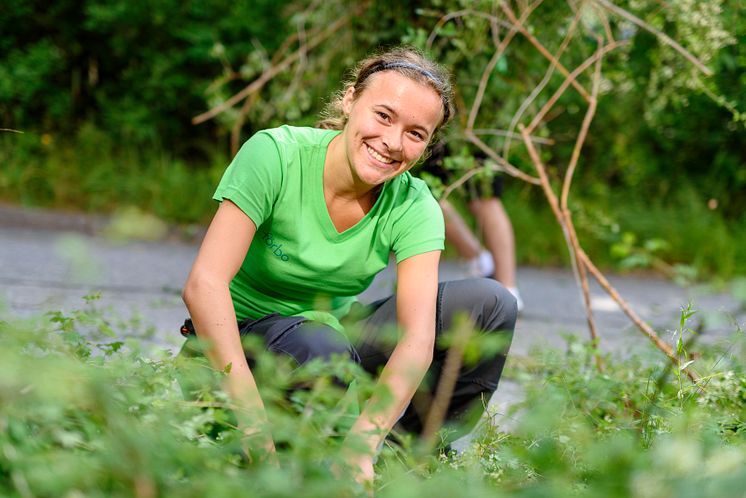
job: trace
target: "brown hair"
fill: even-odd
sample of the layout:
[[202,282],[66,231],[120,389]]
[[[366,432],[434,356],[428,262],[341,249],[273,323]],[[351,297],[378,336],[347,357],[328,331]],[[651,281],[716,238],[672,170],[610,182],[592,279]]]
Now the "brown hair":
[[322,117],[316,126],[326,129],[343,129],[347,121],[347,117],[342,110],[342,100],[347,89],[351,87],[355,89],[355,95],[360,95],[368,85],[370,76],[381,71],[395,71],[421,84],[431,87],[441,98],[443,109],[443,118],[436,128],[436,131],[449,122],[454,113],[453,98],[453,92],[448,72],[436,63],[430,60],[417,50],[411,47],[399,47],[391,50],[370,56],[359,62],[352,70],[350,79],[346,81],[342,90],[335,95],[322,112]]

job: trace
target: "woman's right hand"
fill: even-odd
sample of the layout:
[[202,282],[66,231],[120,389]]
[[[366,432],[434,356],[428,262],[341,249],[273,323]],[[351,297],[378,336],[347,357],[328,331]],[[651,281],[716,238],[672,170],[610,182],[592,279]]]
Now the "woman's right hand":
[[279,466],[275,445],[268,428],[258,429],[240,423],[243,432],[242,447],[244,453],[250,463],[259,462],[266,462],[275,466]]
[[[215,215],[202,243],[184,288],[183,298],[191,316],[197,335],[208,344],[205,353],[214,368],[220,371],[228,371],[226,378],[226,390],[235,405],[234,409],[238,420],[238,429],[245,433],[245,449],[252,447],[262,451],[274,459],[275,449],[271,436],[266,430],[268,424],[265,410],[252,373],[249,368],[241,342],[235,313],[229,289],[229,284],[239,269],[247,253],[256,231],[255,223],[239,208],[229,200],[224,200]],[[248,442],[252,434],[261,436],[257,442]]]

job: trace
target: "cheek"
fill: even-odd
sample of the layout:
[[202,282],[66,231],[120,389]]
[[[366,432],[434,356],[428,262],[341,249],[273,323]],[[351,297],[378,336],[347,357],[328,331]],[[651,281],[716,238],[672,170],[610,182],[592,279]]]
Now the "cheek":
[[408,162],[413,163],[417,161],[421,157],[424,152],[426,148],[426,144],[412,143],[407,149],[407,154]]

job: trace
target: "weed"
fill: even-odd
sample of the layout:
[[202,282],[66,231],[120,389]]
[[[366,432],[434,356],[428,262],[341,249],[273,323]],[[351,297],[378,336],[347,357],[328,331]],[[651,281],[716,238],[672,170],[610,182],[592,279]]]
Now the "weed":
[[[276,356],[263,353],[261,345],[251,341],[245,345],[258,355],[255,375],[266,400],[280,465],[246,461],[228,397],[218,387],[224,373],[213,371],[204,360],[175,357],[164,350],[144,356],[134,341],[113,335],[107,311],[96,308],[97,295],[90,295],[85,309],[66,313],[55,311],[32,320],[0,322],[0,496],[178,496],[182,497],[225,496],[325,497],[366,495],[348,477],[331,474],[331,467],[345,468],[338,448],[360,401],[372,393],[373,383],[357,366],[341,360],[330,364],[312,363],[298,371]],[[526,399],[517,406],[518,424],[509,431],[490,423],[482,424],[463,453],[443,450],[436,454],[421,453],[416,440],[404,434],[384,447],[377,462],[376,496],[399,498],[421,496],[510,496],[533,497],[598,496],[689,496],[706,497],[739,496],[746,485],[746,380],[743,364],[744,338],[741,332],[726,346],[707,348],[697,360],[702,379],[696,390],[686,387],[686,376],[669,376],[670,367],[638,357],[620,358],[607,354],[603,375],[593,368],[593,349],[574,339],[565,351],[539,350],[523,361],[512,361],[513,377],[523,384]],[[685,332],[693,310],[685,306],[677,330],[680,374],[687,361]],[[356,390],[343,390],[335,379],[355,382]]]

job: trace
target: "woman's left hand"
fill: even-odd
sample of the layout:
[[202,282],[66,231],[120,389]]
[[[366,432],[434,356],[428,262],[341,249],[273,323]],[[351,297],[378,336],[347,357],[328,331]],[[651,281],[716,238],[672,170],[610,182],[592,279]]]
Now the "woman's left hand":
[[336,462],[332,467],[332,472],[339,478],[346,474],[345,469],[355,481],[367,488],[371,488],[375,477],[373,465],[373,456],[369,454],[360,453],[359,449],[354,449],[348,444],[344,444],[342,448],[342,462],[339,466]]
[[358,455],[348,461],[356,481],[364,486],[372,485],[374,480],[375,475],[373,465],[373,460],[371,456],[367,455]]

